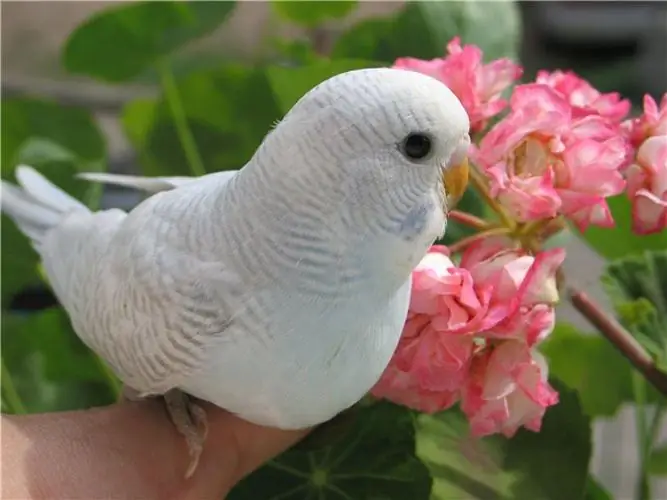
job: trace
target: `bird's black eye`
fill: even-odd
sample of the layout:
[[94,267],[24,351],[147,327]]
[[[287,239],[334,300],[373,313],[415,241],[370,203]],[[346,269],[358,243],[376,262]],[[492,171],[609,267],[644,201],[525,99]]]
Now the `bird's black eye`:
[[423,133],[412,133],[404,139],[401,145],[402,153],[408,158],[412,160],[421,160],[428,156],[432,149],[432,142],[430,137]]

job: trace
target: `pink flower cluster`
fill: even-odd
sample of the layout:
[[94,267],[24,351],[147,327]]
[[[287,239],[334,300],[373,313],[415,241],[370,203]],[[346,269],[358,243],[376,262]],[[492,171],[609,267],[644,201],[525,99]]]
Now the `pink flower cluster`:
[[[620,170],[627,161],[628,143],[619,133],[619,123],[593,112],[593,105],[573,107],[567,97],[543,82],[516,86],[510,101],[510,112],[484,136],[474,154],[475,161],[487,174],[491,183],[491,192],[508,210],[515,219],[523,222],[552,218],[559,214],[567,215],[583,232],[590,224],[613,228],[613,220],[606,201],[607,197],[621,193],[626,185]],[[617,105],[609,108],[610,115],[618,116]]]
[[508,112],[484,135],[490,119],[507,110],[508,102],[500,96],[520,78],[523,68],[507,59],[500,59],[484,64],[482,50],[474,45],[461,45],[458,37],[447,44],[447,56],[427,61],[411,58],[399,58],[393,67],[425,73],[443,81],[459,98],[470,116],[471,130],[481,141],[471,147],[471,157],[488,178],[491,193],[514,219],[520,222],[543,220],[562,215],[568,218],[583,232],[590,226],[613,227],[614,221],[606,199],[626,191],[633,205],[633,229],[640,234],[658,232],[667,227],[667,170],[664,143],[667,132],[667,94],[659,105],[650,96],[645,98],[643,116],[624,121],[631,104],[616,93],[602,93],[571,71],[539,72],[534,82],[515,86],[510,97]]
[[[455,38],[447,45],[447,56],[427,61],[410,58],[397,59],[393,67],[425,73],[443,81],[458,96],[469,115],[474,141],[469,155],[488,182],[488,195],[495,198],[504,213],[516,222],[546,221],[564,215],[583,232],[590,226],[613,227],[614,221],[606,199],[625,192],[632,204],[633,230],[643,235],[667,228],[667,94],[659,104],[647,95],[642,115],[626,120],[631,104],[616,93],[602,93],[571,71],[540,71],[533,82],[514,86],[508,101],[501,96],[522,76],[522,68],[506,58],[484,63],[482,51]],[[470,421],[472,434],[481,436],[500,432],[510,437],[522,426],[538,432],[546,409],[558,402],[558,395],[548,383],[548,367],[536,347],[553,331],[558,293],[556,274],[566,255],[562,248],[538,252],[541,224],[534,225],[535,233],[525,232],[535,240],[522,242],[531,252],[523,251],[508,238],[495,236],[467,241],[459,265],[455,265],[445,247],[434,246],[414,271],[411,301],[403,335],[388,367],[371,392],[376,396],[429,413],[445,410],[458,402]],[[524,227],[502,219],[509,235]]]
[[385,398],[421,411],[432,413],[446,409],[458,402],[470,421],[473,434],[480,436],[500,432],[510,437],[522,426],[538,431],[546,408],[556,403],[559,395],[547,383],[547,366],[534,347],[552,332],[555,322],[554,307],[558,300],[555,274],[566,256],[563,249],[545,251],[533,256],[512,247],[511,241],[498,237],[483,240],[471,246],[463,253],[460,266],[454,266],[445,247],[434,246],[414,271],[412,294],[408,317],[400,343],[386,371],[371,392],[376,397]]
[[627,186],[626,192],[632,204],[632,218],[634,231],[640,234],[648,234],[660,232],[667,228],[667,94],[665,94],[659,106],[649,95],[645,96],[643,113],[639,118],[627,121],[622,125],[632,145],[636,148],[636,155],[630,167],[626,170]]

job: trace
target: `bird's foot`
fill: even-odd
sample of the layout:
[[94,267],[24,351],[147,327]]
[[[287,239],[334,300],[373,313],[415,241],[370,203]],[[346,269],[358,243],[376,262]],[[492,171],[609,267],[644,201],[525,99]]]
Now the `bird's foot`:
[[199,460],[208,431],[207,419],[206,414],[203,408],[193,402],[187,394],[177,389],[173,389],[164,395],[165,404],[170,417],[179,432],[185,438],[190,457],[190,462],[185,474],[186,480],[192,476],[198,465]]

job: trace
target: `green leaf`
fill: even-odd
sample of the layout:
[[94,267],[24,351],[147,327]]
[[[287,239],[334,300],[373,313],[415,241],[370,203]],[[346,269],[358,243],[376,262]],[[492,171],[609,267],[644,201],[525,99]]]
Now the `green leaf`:
[[660,251],[647,251],[640,255],[631,256],[616,260],[608,264],[602,282],[612,302],[621,322],[649,352],[662,370],[667,371],[667,250]]
[[219,2],[165,2],[129,3],[108,8],[95,14],[73,31],[66,43],[63,55],[64,66],[72,72],[111,82],[119,82],[132,79],[148,69],[158,59],[166,56],[190,42],[211,32],[223,23],[234,8],[235,3],[231,1]]
[[486,61],[501,57],[517,58],[520,28],[520,17],[516,3],[507,0],[492,2],[476,0],[453,2],[433,2],[429,1],[409,2],[396,16],[385,19],[373,19],[356,24],[340,37],[335,46],[332,54],[334,58],[356,57],[392,63],[399,57],[413,57],[428,59],[445,56],[445,45],[456,36],[461,36],[462,43],[478,45],[484,52]]
[[16,166],[16,155],[19,148],[23,147],[26,140],[33,138],[45,139],[73,153],[83,161],[93,164],[103,161],[105,154],[105,146],[103,138],[91,115],[83,109],[61,106],[54,102],[46,100],[26,98],[2,99],[1,113],[3,126],[1,131],[2,143],[2,176],[7,179]]
[[330,61],[319,61],[306,66],[296,68],[280,66],[271,66],[267,68],[267,77],[282,112],[287,113],[294,104],[307,92],[321,82],[335,75],[352,70],[381,66],[381,63],[356,59],[342,59]]
[[351,429],[345,439],[323,450],[315,452],[306,452],[295,449],[287,451],[239,483],[228,496],[229,500],[251,500],[277,498],[299,500],[308,498],[325,499],[368,499],[425,500],[429,498],[431,487],[431,480],[426,468],[415,455],[415,435],[411,411],[382,401],[360,410],[356,425]]
[[594,477],[589,475],[587,483],[585,495],[584,499],[587,500],[614,500],[614,499],[610,492],[599,483]]
[[649,459],[648,469],[650,474],[661,476],[667,476],[667,444],[663,444],[663,445],[653,448],[651,455]]
[[661,318],[667,317],[667,246],[659,251],[647,251],[640,255],[630,256],[613,261],[607,265],[603,279],[603,285],[614,303],[645,298],[653,305]]
[[113,403],[113,395],[106,386],[106,375],[98,359],[81,341],[71,328],[68,317],[64,310],[57,306],[43,311],[27,314],[10,313],[4,312],[2,316],[2,343],[3,359],[6,363],[22,400],[31,412],[58,411]]
[[632,224],[631,203],[624,194],[607,199],[615,224],[614,228],[608,229],[591,226],[581,237],[600,255],[608,259],[613,259],[640,254],[647,250],[661,250],[667,248],[667,230],[656,234],[643,236],[635,234],[632,230]]
[[591,421],[584,413],[576,392],[569,389],[557,380],[549,380],[559,394],[559,403],[547,410],[539,434],[523,430],[507,442],[503,468],[516,472],[520,478],[512,486],[512,498],[519,499],[538,498],[548,500],[571,500],[583,498],[587,488],[589,465],[593,450]]
[[[241,168],[250,158],[281,113],[264,70],[236,65],[226,65],[221,67],[193,73],[177,83],[185,114],[207,172]],[[123,110],[122,123],[129,139],[138,152],[145,175],[190,175],[186,158],[180,145],[170,112],[163,99],[157,101],[143,100],[131,103]]]
[[[634,401],[632,386],[632,369],[630,363],[604,338],[595,334],[583,334],[574,326],[563,323],[558,323],[553,333],[542,345],[541,349],[549,361],[549,372],[578,393],[584,412],[591,417],[609,417],[615,415],[622,404]],[[650,393],[653,401],[660,397],[651,388]]]
[[300,25],[312,28],[326,21],[333,19],[342,19],[352,12],[357,7],[358,2],[354,0],[348,1],[343,1],[339,0],[333,1],[324,1],[302,0],[284,1],[274,0],[272,3],[273,8],[282,18]]
[[588,478],[588,466],[592,450],[590,421],[583,413],[576,394],[554,379],[551,383],[560,395],[560,402],[546,411],[541,431],[536,433],[521,429],[513,438],[508,439],[501,436],[493,436],[481,439],[470,438],[467,422],[459,410],[451,410],[432,416],[424,415],[418,416],[418,454],[429,468],[434,478],[433,499],[474,498],[483,499],[502,498],[522,500],[527,498],[569,500],[583,498]]
[[[232,64],[194,73],[177,83],[186,117],[205,167],[208,172],[241,168],[252,156],[263,139],[278,119],[282,117],[302,95],[326,78],[345,71],[372,66],[373,62],[355,60],[321,61],[299,68],[272,66],[265,68],[255,68]],[[128,104],[123,112],[122,123],[128,138],[138,151],[145,175],[190,175],[186,160],[178,139],[171,115],[164,101],[140,100]]]
[[497,436],[480,439],[471,437],[467,419],[458,409],[454,408],[435,415],[420,415],[417,419],[417,453],[430,471],[434,481],[432,495],[432,500],[445,500],[457,498],[470,498],[489,499],[506,497],[516,477],[512,474],[502,470],[503,446],[506,440]]
[[279,55],[278,59],[284,60],[287,65],[292,64],[296,66],[301,66],[316,63],[322,59],[322,58],[315,50],[311,42],[307,40],[297,39],[285,39],[277,38],[272,40],[272,46],[275,51]]
[[[50,101],[25,98],[2,100],[2,178],[14,182],[14,170],[19,163],[31,165],[64,190],[93,207],[97,204],[100,187],[74,178],[75,173],[82,171],[100,171],[104,169],[105,147],[102,135],[89,114],[80,109],[60,106]],[[17,292],[30,285],[39,284],[41,280],[37,272],[38,256],[30,245],[27,237],[20,233],[8,217],[2,214],[2,252],[0,256],[2,277],[2,303],[5,307]]]

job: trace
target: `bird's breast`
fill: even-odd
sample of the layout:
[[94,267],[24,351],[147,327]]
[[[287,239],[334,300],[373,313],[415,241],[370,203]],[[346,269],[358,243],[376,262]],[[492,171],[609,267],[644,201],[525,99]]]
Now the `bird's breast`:
[[398,343],[406,317],[411,283],[407,282],[394,294],[383,302],[361,294],[323,300],[312,297],[305,298],[285,293],[260,298],[257,302],[265,305],[264,320],[254,325],[238,321],[226,340],[222,340],[208,350],[210,359],[205,363],[206,370],[187,390],[257,424],[289,429],[306,427],[326,421],[361,399],[377,381],[386,367]]

